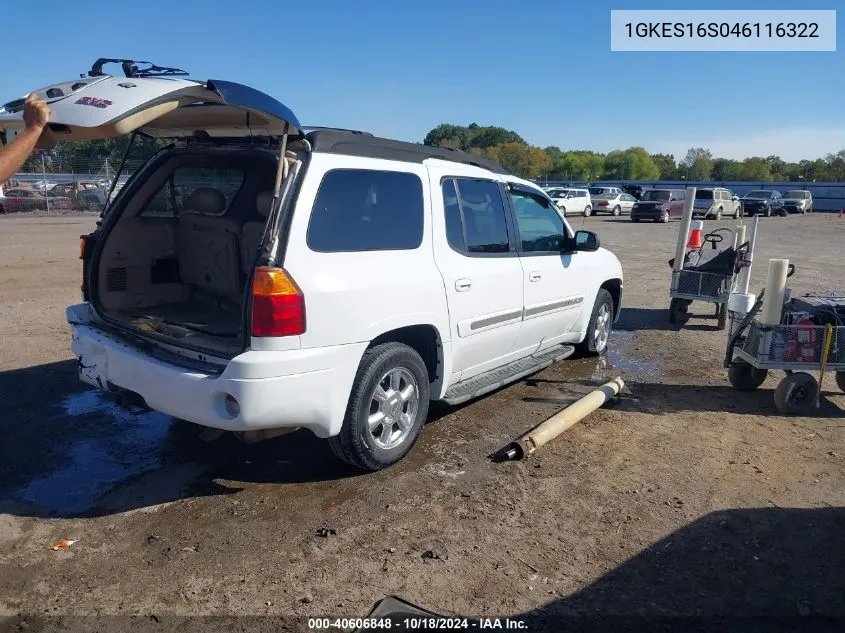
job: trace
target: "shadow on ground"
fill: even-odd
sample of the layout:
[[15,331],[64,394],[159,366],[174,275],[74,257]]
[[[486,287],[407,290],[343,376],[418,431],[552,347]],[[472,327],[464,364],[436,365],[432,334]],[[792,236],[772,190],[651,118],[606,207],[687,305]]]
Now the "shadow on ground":
[[666,308],[641,308],[623,307],[618,321],[614,326],[616,330],[632,332],[637,331],[679,331],[683,329],[703,331],[718,331],[715,309],[711,304],[693,304],[691,316],[682,326],[669,323],[668,299]]
[[774,631],[844,630],[845,624],[845,593],[841,592],[845,572],[845,541],[841,538],[845,525],[845,507],[814,509],[771,508],[730,510],[708,514],[651,546],[577,593],[512,618],[525,620],[528,631]]

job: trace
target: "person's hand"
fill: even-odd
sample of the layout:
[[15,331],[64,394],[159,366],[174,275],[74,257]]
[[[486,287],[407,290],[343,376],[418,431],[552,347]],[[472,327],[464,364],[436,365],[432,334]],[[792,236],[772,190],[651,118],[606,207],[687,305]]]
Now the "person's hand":
[[27,129],[37,129],[39,131],[45,127],[48,121],[51,111],[47,104],[33,93],[30,93],[27,97],[25,102],[23,118]]

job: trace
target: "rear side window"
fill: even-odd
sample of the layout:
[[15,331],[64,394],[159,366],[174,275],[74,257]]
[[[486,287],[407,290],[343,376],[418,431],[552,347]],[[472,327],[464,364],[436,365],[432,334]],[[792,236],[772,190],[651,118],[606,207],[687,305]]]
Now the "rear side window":
[[145,217],[174,217],[187,212],[203,215],[222,216],[227,212],[244,181],[245,173],[240,170],[197,167],[176,168],[138,215]]
[[422,243],[424,220],[424,211],[422,181],[417,175],[405,172],[352,169],[338,169],[326,172],[320,185],[311,215],[306,237],[308,248],[320,252],[347,252],[381,250],[408,250],[418,248]]

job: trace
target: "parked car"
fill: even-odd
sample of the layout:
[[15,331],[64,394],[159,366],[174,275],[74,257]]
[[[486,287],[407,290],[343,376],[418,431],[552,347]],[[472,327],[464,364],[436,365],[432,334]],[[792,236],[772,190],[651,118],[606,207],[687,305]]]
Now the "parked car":
[[619,216],[623,213],[630,213],[633,206],[637,201],[632,195],[625,193],[607,193],[603,194],[599,194],[593,198],[593,208],[595,213],[604,212],[615,216]]
[[[63,130],[62,138],[82,140],[136,131],[160,137],[191,137],[191,145],[165,148],[134,172],[96,229],[82,240],[83,302],[66,309],[79,375],[84,382],[120,398],[204,426],[237,432],[241,438],[258,439],[302,427],[327,440],[338,457],[359,468],[377,471],[407,456],[425,422],[431,399],[460,404],[569,356],[577,347],[592,355],[604,352],[622,301],[622,267],[592,231],[573,231],[542,189],[480,156],[342,131],[316,130],[305,134],[292,111],[266,94],[234,82],[132,77],[133,91],[121,87],[127,79],[108,75],[62,84],[65,97],[50,99],[51,124]],[[6,103],[0,126],[22,126],[21,107]],[[108,100],[109,108],[80,107],[79,99]],[[174,205],[174,189],[183,195]]]
[[793,190],[787,192],[783,197],[783,207],[787,213],[805,213],[812,212],[813,208],[813,200],[811,192],[806,190]]
[[591,196],[595,196],[603,194],[623,193],[620,187],[602,186],[591,186],[587,188]]
[[593,209],[591,197],[587,189],[557,189],[549,193],[550,197],[565,216],[569,214],[580,214],[586,216],[591,215]]
[[642,197],[643,190],[642,186],[636,185],[624,185],[622,188],[624,192],[632,196],[638,200]]
[[38,190],[25,188],[12,188],[6,190],[4,196],[0,201],[0,214],[25,212],[37,210],[47,210],[48,206],[47,199],[49,197],[51,208],[58,209],[67,209],[71,208],[71,202],[69,198],[53,195],[53,191],[47,191],[46,195]]
[[743,215],[741,203],[738,196],[735,196],[729,189],[716,187],[718,188],[704,188],[696,190],[695,200],[693,204],[693,209],[692,218],[699,218],[721,220],[724,214],[738,219]]
[[51,193],[57,193],[72,199],[73,205],[78,208],[92,210],[101,210],[105,202],[107,194],[106,190],[98,185],[98,181],[75,181],[58,183],[52,188]]
[[686,189],[650,189],[644,191],[642,199],[633,204],[631,212],[631,221],[636,222],[643,220],[651,220],[655,222],[668,222],[673,218],[680,218],[683,214],[683,210],[686,193]]
[[741,199],[744,214],[754,216],[752,215],[761,214],[767,217],[774,215],[786,215],[783,199],[779,191],[773,190],[752,190],[744,195]]

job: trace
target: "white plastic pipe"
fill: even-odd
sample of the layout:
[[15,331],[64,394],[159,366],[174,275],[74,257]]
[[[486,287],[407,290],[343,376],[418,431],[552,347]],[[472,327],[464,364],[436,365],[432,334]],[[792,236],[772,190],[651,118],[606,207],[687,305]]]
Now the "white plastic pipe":
[[746,229],[745,225],[739,224],[735,229],[735,236],[734,249],[741,245],[745,242]]
[[513,442],[505,450],[506,456],[510,459],[521,459],[532,454],[539,448],[573,426],[589,414],[603,405],[617,395],[624,387],[624,383],[620,376],[596,389],[546,420],[526,434]]
[[769,325],[776,325],[780,323],[786,285],[789,263],[789,259],[769,259],[767,278],[761,313],[760,322]]
[[738,288],[738,293],[743,294],[748,294],[750,283],[750,276],[753,260],[753,256],[756,243],[759,219],[759,215],[755,215],[751,229],[749,240],[749,245],[746,257],[748,265],[743,267],[739,273]]
[[[687,187],[685,204],[680,226],[673,267],[673,273],[677,273],[683,269],[683,264],[686,251],[686,246],[689,234],[691,222],[696,189],[695,187]],[[678,274],[673,274],[671,289],[676,291],[679,278]]]

